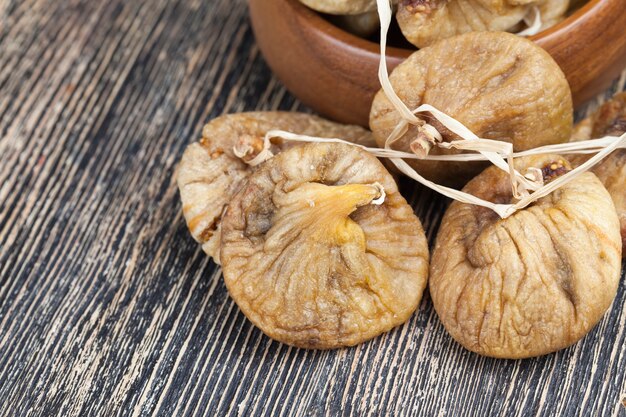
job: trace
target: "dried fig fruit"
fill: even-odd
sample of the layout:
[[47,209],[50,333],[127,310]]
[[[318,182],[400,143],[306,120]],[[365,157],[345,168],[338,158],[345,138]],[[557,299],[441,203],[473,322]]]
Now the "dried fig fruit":
[[[542,355],[570,346],[589,332],[601,318],[615,297],[620,277],[621,247],[617,217],[609,194],[594,174],[586,172],[552,193],[506,219],[501,219],[486,208],[453,202],[444,215],[431,260],[430,291],[436,311],[444,325],[453,338],[469,350],[488,356],[514,359]],[[490,167],[467,184],[464,190],[486,200],[507,204],[511,199],[509,175],[495,167]],[[563,158],[556,155],[542,155],[517,160],[516,166],[523,173],[531,166],[541,169],[545,180],[550,181],[570,170],[572,166]]]
[[349,145],[316,143],[291,148],[269,160],[252,173],[243,188],[232,198],[222,222],[222,244],[221,255],[224,279],[230,294],[247,317],[267,335],[281,342],[304,348],[327,349],[353,345],[374,337],[406,321],[418,306],[427,281],[428,269],[428,246],[421,224],[399,192],[393,179],[380,162],[367,152]]
[[[222,214],[234,194],[254,168],[243,161],[251,161],[262,150],[264,137],[267,132],[275,129],[286,130],[301,134],[325,137],[337,137],[367,146],[373,146],[375,143],[370,132],[357,126],[348,126],[335,123],[307,114],[283,112],[252,112],[227,115],[214,119],[204,127],[202,139],[197,143],[190,144],[182,157],[177,178],[183,206],[183,213],[192,236],[203,245],[203,250],[219,264],[219,233]],[[285,142],[276,138],[272,143],[271,151],[275,154],[286,148],[293,146],[296,142]],[[236,156],[234,152],[236,146],[242,157]]]
[[620,228],[622,240],[622,244],[626,249],[626,150],[622,149],[614,152],[610,155],[592,170],[602,182],[607,189],[613,200],[620,222]]
[[[621,136],[626,130],[626,92],[616,94],[611,100],[604,103],[594,114],[577,125],[575,130],[578,135],[578,140],[585,140],[593,138],[599,138],[605,136]],[[580,133],[581,129],[585,132],[582,134]]]
[[366,12],[376,10],[376,0],[299,0],[304,4],[312,9],[323,13],[339,15],[349,15],[365,13]]
[[[573,137],[573,141],[585,140],[607,136],[620,136],[626,132],[626,92],[617,95],[612,99],[602,105],[597,112],[577,125]],[[612,153],[592,170],[604,184],[613,199],[620,221],[623,246],[626,247],[626,150],[621,149]],[[583,164],[590,156],[573,156],[572,160],[575,165]]]
[[366,38],[377,32],[380,26],[378,14],[376,11],[372,11],[354,15],[343,15],[335,16],[332,21],[345,30],[358,36]]
[[[480,137],[511,142],[518,151],[545,145],[570,141],[573,122],[573,106],[569,86],[560,68],[544,50],[527,40],[511,34],[496,32],[474,32],[447,39],[414,53],[391,73],[390,82],[399,97],[411,110],[426,102],[458,120]],[[442,185],[461,186],[487,165],[479,163],[413,160],[409,163],[419,174]],[[378,143],[381,147],[402,118],[381,89],[374,98],[370,115],[370,126]],[[391,146],[395,149],[410,152],[412,144],[421,132],[421,126],[412,125],[402,138]],[[426,113],[416,115],[437,128],[446,142],[459,139]],[[436,147],[431,150],[432,155],[460,153],[456,150],[445,150]]]
[[412,43],[420,48],[428,46],[439,40],[468,32],[481,31],[505,31],[522,21],[533,5],[537,4],[537,0],[403,0],[399,2],[396,17],[401,30],[405,37]]
[[541,30],[544,30],[558,23],[563,20],[568,9],[570,5],[570,0],[548,0],[538,6],[541,14],[542,23]]

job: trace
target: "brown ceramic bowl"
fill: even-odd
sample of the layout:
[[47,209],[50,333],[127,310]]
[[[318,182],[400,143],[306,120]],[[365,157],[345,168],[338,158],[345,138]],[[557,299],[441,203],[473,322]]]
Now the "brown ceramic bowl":
[[[335,26],[297,0],[249,0],[250,14],[258,45],[270,67],[290,91],[303,102],[320,113],[338,121],[367,126],[371,102],[379,87],[377,72],[379,57],[379,44],[355,36]],[[626,0],[589,0],[584,6],[562,22],[531,38],[550,53],[562,68],[571,86],[575,104],[581,104],[607,88],[626,66]],[[388,64],[392,69],[415,50],[388,47]]]

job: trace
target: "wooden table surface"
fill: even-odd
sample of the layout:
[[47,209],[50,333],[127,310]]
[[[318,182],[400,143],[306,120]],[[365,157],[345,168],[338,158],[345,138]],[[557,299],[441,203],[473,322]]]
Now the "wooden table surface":
[[[173,175],[185,145],[199,138],[203,122],[226,112],[263,109],[303,109],[270,73],[255,45],[243,0],[0,0],[0,415],[6,416],[359,415],[483,416],[538,415],[626,416],[621,400],[626,391],[626,284],[623,280],[610,313],[583,341],[564,351],[536,359],[520,361],[491,360],[468,352],[452,341],[439,322],[427,295],[411,321],[390,333],[355,348],[324,352],[299,350],[271,341],[247,321],[228,295],[219,271],[187,233]],[[446,201],[403,180],[401,187],[425,225],[431,242]],[[624,88],[626,73],[607,94]]]

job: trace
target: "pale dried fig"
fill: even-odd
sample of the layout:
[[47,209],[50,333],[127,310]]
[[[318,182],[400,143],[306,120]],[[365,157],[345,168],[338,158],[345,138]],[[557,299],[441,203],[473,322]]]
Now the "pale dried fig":
[[422,226],[410,207],[400,194],[392,177],[375,157],[353,146],[341,144],[308,144],[289,149],[269,160],[250,176],[243,188],[232,198],[222,222],[222,244],[221,255],[224,279],[230,294],[247,317],[267,335],[281,342],[304,348],[326,349],[354,345],[374,337],[406,321],[418,306],[427,281],[428,269],[428,246]]
[[[221,116],[211,121],[203,128],[203,136],[201,140],[188,146],[181,160],[177,177],[183,208],[183,213],[192,236],[203,245],[203,250],[219,264],[219,233],[222,214],[234,194],[254,168],[243,161],[250,161],[263,149],[263,137],[270,130],[278,129],[306,135],[326,137],[337,137],[367,146],[371,146],[375,144],[370,132],[357,126],[348,126],[334,123],[309,114],[282,112],[252,112]],[[273,139],[271,150],[274,154],[296,143]],[[235,155],[233,150],[235,147],[245,155],[241,158]]]
[[[447,39],[414,53],[391,73],[390,82],[400,99],[412,110],[423,104],[429,104],[457,119],[480,137],[510,142],[519,151],[545,145],[570,141],[573,122],[573,108],[570,88],[560,68],[545,51],[530,41],[511,34],[496,32],[474,32]],[[444,185],[461,186],[487,165],[480,163],[410,160],[411,166],[424,177]],[[402,118],[382,90],[375,96],[370,115],[370,126],[378,143],[381,147]],[[421,126],[412,125],[407,132],[392,148],[410,152],[412,143],[418,136]],[[426,113],[416,115],[442,132],[445,141],[459,139]],[[460,151],[432,148],[431,154],[452,154]]]
[[372,35],[378,31],[380,27],[380,23],[377,11],[371,11],[354,15],[343,15],[335,16],[332,21],[342,28],[349,32],[358,36],[366,38]]
[[439,40],[468,32],[481,31],[505,31],[519,23],[528,13],[531,7],[536,4],[536,0],[523,1],[513,0],[400,0],[396,16],[398,23],[405,37],[412,43],[420,48],[428,46]]
[[558,23],[564,19],[570,5],[570,0],[547,0],[539,6],[542,21],[541,30],[544,30]]
[[304,4],[312,9],[323,13],[339,15],[349,15],[365,13],[366,12],[376,10],[376,0],[299,0]]
[[[573,141],[585,140],[607,136],[620,136],[626,132],[626,92],[617,95],[612,99],[602,105],[597,112],[577,125],[573,137]],[[595,166],[592,170],[604,184],[613,199],[620,221],[623,246],[626,247],[626,150],[621,149],[612,153],[598,165]],[[572,160],[574,164],[578,165],[588,160],[590,156],[573,156]]]
[[[498,358],[524,358],[546,354],[570,346],[588,333],[602,317],[615,297],[620,277],[621,240],[619,234],[619,223],[609,194],[595,175],[587,172],[524,209],[503,220],[487,208],[453,202],[444,215],[431,262],[430,291],[436,311],[445,327],[455,340],[471,351]],[[490,167],[467,184],[463,190],[491,202],[509,203],[512,199],[509,175],[495,167]],[[543,155],[518,160],[516,166],[522,173],[532,166],[540,169],[548,182],[572,169],[565,159],[556,155]]]

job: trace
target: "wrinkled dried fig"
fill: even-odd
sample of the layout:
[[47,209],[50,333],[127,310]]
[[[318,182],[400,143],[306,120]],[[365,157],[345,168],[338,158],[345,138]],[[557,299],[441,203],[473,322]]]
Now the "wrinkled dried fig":
[[[391,73],[390,82],[399,97],[412,110],[425,103],[433,106],[455,118],[480,137],[513,143],[515,150],[519,151],[545,145],[570,141],[573,122],[573,106],[569,86],[560,68],[544,50],[527,40],[511,34],[496,32],[474,32],[447,39],[414,53]],[[411,167],[426,178],[443,185],[461,186],[487,165],[480,163],[410,160]],[[374,98],[370,115],[370,126],[378,143],[381,147],[402,118],[381,89]],[[421,126],[412,125],[401,139],[392,145],[393,149],[410,152],[412,143],[421,131]],[[426,114],[416,115],[437,128],[447,142],[458,138]],[[432,148],[431,154],[452,154],[460,151]]]
[[[626,132],[626,92],[617,95],[612,99],[601,106],[597,112],[577,125],[573,137],[573,141],[585,140],[607,136],[620,136]],[[623,246],[626,247],[626,150],[621,149],[612,153],[592,170],[604,184],[613,199],[620,221]],[[575,156],[571,158],[574,164],[582,164],[591,156]]]
[[304,4],[312,9],[323,13],[339,15],[349,15],[365,13],[366,12],[376,10],[376,0],[299,0]]
[[[251,161],[262,150],[264,135],[270,130],[278,129],[306,135],[326,137],[337,137],[367,146],[375,145],[371,133],[359,127],[341,125],[308,114],[281,112],[252,112],[226,115],[213,120],[204,127],[202,139],[197,143],[190,144],[182,157],[177,178],[183,206],[183,213],[192,236],[203,245],[203,250],[219,264],[219,232],[222,213],[245,179],[254,169],[243,161]],[[273,139],[271,151],[275,154],[296,143]],[[233,154],[235,146],[241,153],[241,158]]]
[[[567,347],[579,340],[593,328],[609,307],[616,294],[620,275],[621,242],[618,230],[619,223],[609,194],[595,175],[587,172],[524,209],[503,220],[486,208],[453,202],[445,214],[437,238],[431,264],[430,291],[436,311],[445,327],[455,340],[471,351],[498,358],[523,358],[541,355]],[[511,197],[509,175],[492,166],[469,182],[463,190],[492,202],[510,203]],[[530,167],[540,168],[547,182],[572,169],[567,160],[555,155],[543,155],[518,160],[516,166],[523,173]]]
[[558,23],[563,20],[568,9],[570,5],[570,0],[547,0],[539,6],[542,21],[541,30],[544,30]]
[[286,150],[263,164],[251,175],[242,189],[232,198],[222,222],[222,259],[224,279],[230,294],[247,317],[267,335],[281,342],[300,347],[323,349],[354,345],[374,337],[406,321],[418,306],[427,281],[428,269],[428,248],[422,226],[410,207],[400,194],[392,177],[375,157],[353,146],[341,144],[308,144]]
[[375,10],[369,12],[353,15],[343,15],[335,16],[332,21],[342,28],[349,32],[358,36],[366,38],[377,32],[380,26],[378,14]]
[[408,40],[419,48],[427,47],[439,40],[468,32],[481,31],[505,31],[519,23],[526,16],[533,5],[537,4],[537,0],[400,0],[396,16],[398,23],[403,33]]

